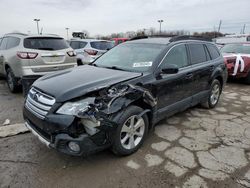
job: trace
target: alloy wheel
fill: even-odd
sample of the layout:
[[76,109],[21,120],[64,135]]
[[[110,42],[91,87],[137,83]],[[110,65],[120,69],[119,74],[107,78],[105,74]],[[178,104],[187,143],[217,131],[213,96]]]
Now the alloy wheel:
[[134,149],[141,141],[144,135],[145,131],[145,123],[143,118],[136,115],[133,115],[126,120],[122,127],[120,135],[120,141],[123,148],[128,149]]

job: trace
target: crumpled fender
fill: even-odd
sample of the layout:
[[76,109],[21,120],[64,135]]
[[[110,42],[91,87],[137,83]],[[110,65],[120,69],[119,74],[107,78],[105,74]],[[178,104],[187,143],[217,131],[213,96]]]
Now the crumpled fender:
[[131,104],[132,103],[140,99],[143,99],[143,101],[153,108],[155,105],[156,107],[157,102],[156,98],[154,98],[152,94],[146,89],[140,86],[128,85],[129,87],[127,91],[123,91],[123,93],[119,93],[116,97],[112,98],[108,104],[107,108],[101,111],[106,114],[112,114],[117,112],[125,108]]

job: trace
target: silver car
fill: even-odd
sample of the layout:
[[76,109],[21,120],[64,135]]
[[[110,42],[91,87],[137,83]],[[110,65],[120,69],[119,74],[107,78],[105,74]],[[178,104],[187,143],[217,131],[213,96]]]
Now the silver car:
[[70,46],[74,49],[77,55],[77,61],[78,65],[87,64],[91,63],[94,61],[104,53],[108,50],[112,48],[114,45],[112,41],[103,40],[91,39],[80,39],[74,38],[69,41]]
[[77,66],[76,55],[72,48],[70,47],[64,39],[56,35],[28,35],[20,33],[11,33],[3,36],[0,40],[0,74],[7,77],[7,83],[11,92],[15,92],[18,91],[21,85],[21,82],[25,77],[32,78],[32,82],[39,77],[51,72],[55,71],[69,68]]

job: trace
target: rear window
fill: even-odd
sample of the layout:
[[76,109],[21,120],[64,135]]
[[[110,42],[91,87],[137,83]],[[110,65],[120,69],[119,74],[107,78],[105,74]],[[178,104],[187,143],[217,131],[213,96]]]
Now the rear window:
[[9,37],[8,39],[7,48],[6,49],[14,48],[15,47],[19,45],[20,41],[20,39],[16,37]]
[[87,42],[71,41],[73,42],[70,42],[70,46],[74,49],[79,49],[84,48],[87,44]]
[[220,55],[219,51],[218,51],[216,46],[209,44],[206,45],[210,54],[212,59],[215,59],[219,57]]
[[90,42],[91,47],[99,50],[108,50],[112,48],[113,47],[113,43],[112,42],[104,41],[97,41],[93,42]]
[[229,44],[225,45],[222,49],[221,47],[221,52],[224,53],[237,53],[250,54],[250,44]]
[[31,37],[33,38],[28,38],[24,39],[24,46],[25,48],[41,50],[47,50],[51,51],[64,49],[69,48],[69,46],[66,41],[62,38],[50,37]]
[[203,44],[189,44],[189,48],[191,57],[191,62],[192,64],[196,64],[200,63],[208,61],[207,60],[207,58],[205,50]]

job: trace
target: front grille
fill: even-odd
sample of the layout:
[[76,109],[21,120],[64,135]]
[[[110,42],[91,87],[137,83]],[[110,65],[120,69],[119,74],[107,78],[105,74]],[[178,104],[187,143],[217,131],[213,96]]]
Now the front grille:
[[32,113],[36,116],[41,119],[44,119],[55,102],[55,98],[46,94],[34,88],[31,88],[29,92],[25,103],[25,107]]

